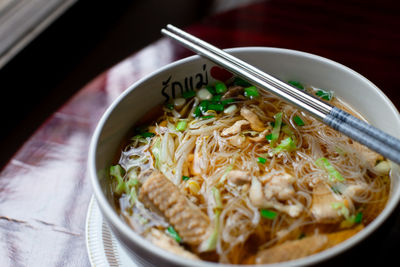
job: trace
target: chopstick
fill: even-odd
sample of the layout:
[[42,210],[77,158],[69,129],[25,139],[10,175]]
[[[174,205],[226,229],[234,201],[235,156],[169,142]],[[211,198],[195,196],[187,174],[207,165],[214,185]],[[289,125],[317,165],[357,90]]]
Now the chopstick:
[[393,161],[400,164],[400,140],[378,129],[367,123],[360,120],[346,112],[323,101],[284,82],[239,59],[212,45],[170,24],[160,31],[167,36],[177,41],[186,47],[230,71],[246,79],[263,90],[268,91],[282,98],[286,101],[305,111],[326,124],[335,129]]

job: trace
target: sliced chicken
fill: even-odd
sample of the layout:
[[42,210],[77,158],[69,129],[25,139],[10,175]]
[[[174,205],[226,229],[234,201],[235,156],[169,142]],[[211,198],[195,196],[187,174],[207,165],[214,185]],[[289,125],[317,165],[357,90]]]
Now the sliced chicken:
[[244,87],[240,86],[233,86],[228,88],[230,89],[224,94],[222,98],[225,99],[234,98],[240,96],[238,95],[243,95],[244,91]]
[[245,147],[248,142],[246,142],[246,137],[242,135],[238,134],[233,136],[227,139],[230,144],[236,147],[241,148]]
[[198,256],[186,250],[175,241],[174,239],[163,232],[155,228],[152,228],[146,236],[146,238],[154,244],[172,253],[176,254],[185,258],[199,260]]
[[198,245],[207,238],[208,233],[209,219],[200,209],[187,199],[185,195],[181,193],[177,187],[161,173],[156,172],[151,176],[150,176],[142,186],[140,190],[139,198],[146,207],[162,214],[173,226],[185,243],[194,246]]
[[250,137],[249,136],[249,140],[253,142],[261,142],[266,140],[266,138],[265,138],[267,134],[270,130],[271,129],[267,129],[265,130],[257,135],[258,136]]
[[248,172],[239,170],[231,170],[227,175],[227,179],[232,183],[238,185],[242,185],[248,183],[250,183],[251,179],[251,178]]
[[256,254],[255,261],[256,264],[262,264],[273,263],[292,260],[308,256],[334,246],[340,243],[349,238],[361,230],[364,226],[360,225],[358,227],[351,229],[328,234],[323,234],[315,235],[298,240],[287,241],[279,245],[274,246],[270,248],[260,251]]
[[296,217],[300,215],[303,210],[303,206],[300,204],[291,204],[285,205],[275,199],[275,198],[271,200],[267,200],[265,196],[263,191],[263,187],[261,183],[257,178],[253,177],[251,181],[251,185],[249,191],[249,197],[251,202],[255,207],[262,208],[273,208],[279,211],[287,213],[290,217]]
[[224,129],[221,134],[221,136],[225,136],[234,135],[240,133],[241,131],[242,126],[250,125],[248,124],[250,123],[246,120],[237,120],[233,125],[229,127]]
[[326,184],[322,182],[320,182],[315,185],[312,196],[313,195],[312,199],[311,212],[313,216],[318,222],[325,223],[331,223],[338,222],[341,218],[340,213],[332,207],[332,203],[339,202],[343,201],[343,198],[339,195],[332,192]]
[[374,167],[379,160],[383,160],[383,157],[379,154],[369,149],[363,145],[359,144],[358,142],[354,142],[352,145],[353,149],[357,151],[358,152],[357,156],[365,160],[369,166],[370,167]]
[[295,182],[295,178],[291,175],[286,173],[278,173],[280,174],[275,174],[269,175],[264,191],[265,196],[267,199],[271,199],[274,197],[278,199],[279,200],[286,200],[295,195],[295,191],[293,187],[293,183]]
[[266,128],[264,124],[255,113],[248,108],[247,107],[243,107],[240,111],[240,115],[246,119],[250,124],[250,126],[252,130],[261,132],[265,130],[265,128]]
[[367,191],[368,187],[368,185],[364,183],[359,183],[361,184],[354,184],[348,185],[343,193],[344,194],[355,200],[357,200],[357,198],[359,198]]
[[264,207],[267,205],[267,202],[264,196],[263,190],[262,189],[262,185],[260,181],[255,177],[253,177],[251,183],[251,185],[249,191],[249,196],[251,203],[255,206],[259,208],[263,208]]

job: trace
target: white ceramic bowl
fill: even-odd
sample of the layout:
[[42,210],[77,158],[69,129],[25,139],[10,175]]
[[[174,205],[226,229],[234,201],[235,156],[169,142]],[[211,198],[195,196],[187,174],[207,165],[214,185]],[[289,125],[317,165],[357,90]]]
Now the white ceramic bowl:
[[[225,266],[203,261],[191,261],[170,253],[152,244],[137,234],[120,218],[115,209],[111,196],[108,175],[108,170],[119,151],[121,142],[126,138],[136,121],[148,112],[150,108],[165,101],[167,95],[171,96],[173,88],[179,96],[180,87],[201,85],[199,83],[214,83],[210,71],[214,64],[198,56],[192,56],[165,66],[151,75],[135,83],[114,101],[102,117],[93,135],[90,147],[88,164],[95,196],[104,218],[119,241],[129,254],[138,262],[146,266]],[[361,113],[372,124],[399,138],[400,134],[400,117],[398,111],[386,96],[372,83],[356,72],[340,64],[318,56],[297,51],[276,48],[251,47],[231,49],[227,50],[238,57],[283,80],[296,80],[322,88],[335,91],[335,94],[343,99]],[[334,247],[317,254],[290,262],[292,266],[316,263],[336,255],[350,248],[365,238],[378,228],[394,209],[398,203],[400,198],[399,170],[397,164],[393,169],[391,195],[386,207],[380,215],[363,230],[351,238]],[[214,67],[213,74],[218,73],[218,68]]]

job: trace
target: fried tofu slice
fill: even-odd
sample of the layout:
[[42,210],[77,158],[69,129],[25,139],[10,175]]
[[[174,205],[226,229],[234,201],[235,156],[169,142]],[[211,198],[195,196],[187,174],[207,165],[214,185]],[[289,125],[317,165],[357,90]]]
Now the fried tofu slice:
[[273,263],[291,260],[308,256],[323,250],[326,246],[328,242],[328,239],[326,235],[316,235],[309,237],[298,240],[294,240],[285,242],[280,245],[277,245],[262,251],[258,252],[255,259],[255,263],[258,264]]
[[250,124],[250,126],[252,130],[261,132],[265,130],[265,128],[266,128],[264,124],[255,113],[248,108],[246,107],[242,107],[240,111],[240,115],[246,119]]
[[328,234],[327,233],[328,238],[328,242],[327,247],[328,248],[332,247],[344,241],[357,233],[363,229],[365,227],[361,224],[360,224],[355,227],[351,229],[340,231]]
[[146,236],[146,238],[152,242],[154,244],[170,252],[181,256],[188,259],[194,259],[199,260],[199,257],[193,253],[190,252],[186,250],[181,246],[172,238],[163,232],[155,228],[152,228]]
[[349,238],[361,230],[364,226],[360,225],[355,228],[351,229],[328,234],[321,234],[315,235],[298,240],[287,241],[283,243],[261,251],[257,253],[254,260],[256,264],[261,264],[274,263],[293,260],[311,255],[334,246],[340,243]]
[[322,223],[333,223],[338,222],[341,218],[340,214],[332,207],[332,203],[337,202],[344,201],[340,195],[335,195],[335,193],[331,191],[327,185],[322,182],[318,182],[315,186],[313,190],[312,199],[311,212],[316,221]]
[[158,213],[162,214],[175,229],[178,233],[184,242],[192,246],[197,246],[207,238],[210,220],[206,214],[205,214],[179,191],[178,187],[176,186],[162,174],[158,172],[155,172],[147,179],[140,189],[139,200],[148,208]]

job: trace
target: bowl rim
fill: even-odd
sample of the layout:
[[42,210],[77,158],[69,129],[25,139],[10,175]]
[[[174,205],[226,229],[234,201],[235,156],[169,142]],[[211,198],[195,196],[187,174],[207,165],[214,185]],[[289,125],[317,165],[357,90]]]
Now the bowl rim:
[[[183,258],[167,251],[153,244],[138,234],[125,223],[111,206],[101,188],[96,171],[96,153],[100,135],[108,118],[121,101],[137,87],[144,82],[153,78],[167,70],[189,62],[196,61],[203,58],[198,55],[194,55],[173,62],[166,65],[140,79],[131,85],[115,99],[103,114],[95,129],[90,142],[88,156],[88,164],[89,174],[95,198],[99,206],[103,216],[107,217],[105,221],[110,221],[123,235],[136,244],[151,253],[155,253],[160,257],[170,262],[182,265],[191,266],[219,267],[224,266],[242,266],[244,265],[227,264],[223,264],[205,261],[197,261]],[[395,194],[379,215],[368,225],[361,231],[348,239],[333,247],[312,255],[302,258],[278,263],[259,265],[262,266],[280,266],[289,264],[296,266],[315,264],[333,257],[356,245],[366,238],[380,226],[390,215],[398,205],[400,198],[400,190]],[[397,115],[397,119],[400,124],[400,114],[394,105],[386,95],[376,86],[366,78],[357,72],[342,64],[327,58],[306,52],[283,48],[254,46],[256,47],[241,47],[225,49],[228,52],[234,53],[251,52],[257,52],[278,53],[305,58],[324,63],[345,71],[366,83],[387,103],[391,111]]]

